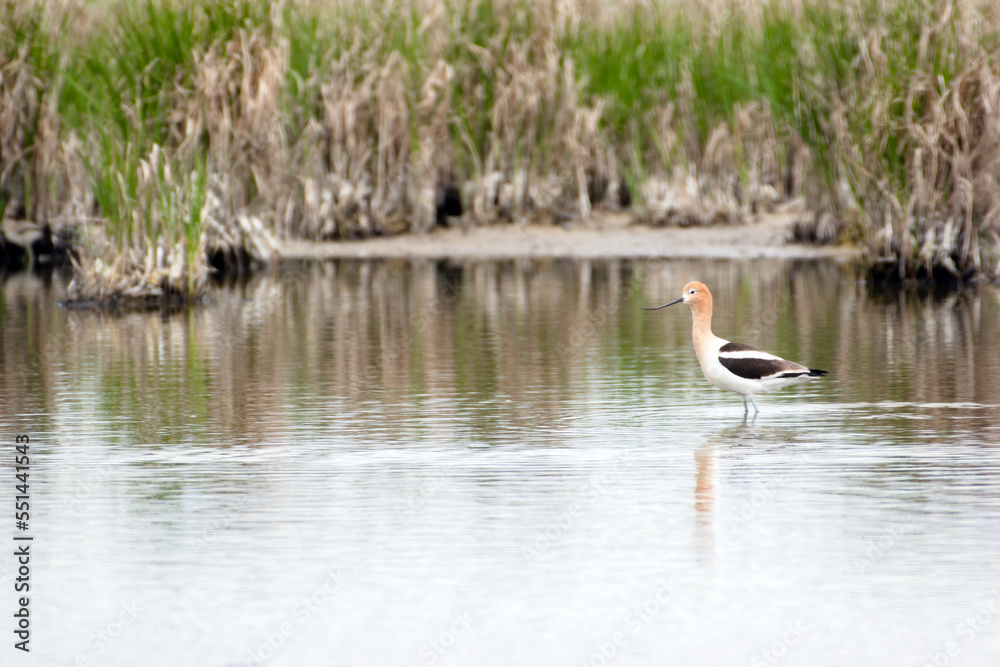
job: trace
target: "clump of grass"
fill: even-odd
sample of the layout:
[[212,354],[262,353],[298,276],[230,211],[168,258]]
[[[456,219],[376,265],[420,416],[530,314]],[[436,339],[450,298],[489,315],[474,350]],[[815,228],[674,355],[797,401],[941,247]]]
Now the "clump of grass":
[[[206,288],[206,254],[203,247],[203,221],[207,181],[204,163],[180,164],[155,144],[148,156],[140,158],[128,148],[118,164],[110,165],[99,181],[98,198],[103,210],[111,212],[116,224],[95,229],[78,258],[73,259],[78,274],[67,290],[67,299],[72,302],[102,303],[126,301],[141,302],[178,302],[200,297]],[[106,257],[114,257],[106,264]]]
[[[260,4],[235,2],[210,4],[147,0],[136,7],[121,5],[107,37],[82,44],[85,51],[77,63],[78,96],[66,101],[89,132],[94,158],[88,161],[95,203],[103,224],[90,227],[89,242],[77,263],[81,278],[72,284],[67,298],[83,301],[198,299],[204,293],[209,263],[271,259],[274,247],[272,236],[258,216],[273,212],[278,205],[266,206],[281,191],[283,146],[277,103],[284,80],[286,45],[267,43],[271,17]],[[103,120],[100,130],[86,127],[86,118]]]

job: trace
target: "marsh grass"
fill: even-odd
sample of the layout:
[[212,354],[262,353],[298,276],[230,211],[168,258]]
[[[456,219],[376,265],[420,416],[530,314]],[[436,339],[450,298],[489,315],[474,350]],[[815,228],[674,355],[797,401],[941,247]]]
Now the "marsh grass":
[[793,232],[804,241],[861,243],[872,275],[889,279],[930,278],[961,281],[998,278],[1000,187],[998,183],[998,12],[970,1],[860,0],[851,3],[783,1],[756,5],[709,0],[699,4],[625,2],[611,10],[599,3],[526,0],[422,0],[370,3],[149,0],[107,3],[100,13],[81,3],[0,2],[0,199],[5,215],[76,230],[79,276],[71,298],[192,298],[203,289],[207,268],[270,260],[278,237],[351,238],[425,230],[442,223],[585,219],[595,207],[629,208],[650,224],[736,223],[753,213],[792,205],[804,211]]

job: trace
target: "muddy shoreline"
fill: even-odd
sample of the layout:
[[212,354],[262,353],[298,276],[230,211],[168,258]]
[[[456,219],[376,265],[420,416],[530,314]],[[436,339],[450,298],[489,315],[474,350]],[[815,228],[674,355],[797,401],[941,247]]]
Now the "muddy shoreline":
[[791,217],[780,215],[756,216],[742,224],[689,227],[651,227],[633,223],[633,215],[626,213],[594,215],[590,221],[563,225],[520,224],[516,223],[468,228],[439,228],[424,234],[409,234],[352,241],[317,242],[290,240],[279,243],[278,254],[280,260],[393,258],[460,259],[553,258],[597,258],[618,257],[641,258],[834,258],[849,262],[860,255],[860,248],[833,245],[817,246],[789,242]]

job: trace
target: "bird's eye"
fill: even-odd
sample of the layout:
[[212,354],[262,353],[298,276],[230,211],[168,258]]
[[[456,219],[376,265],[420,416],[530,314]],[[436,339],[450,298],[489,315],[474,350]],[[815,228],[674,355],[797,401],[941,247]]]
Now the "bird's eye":
[[694,295],[696,291],[695,289],[691,289],[690,291],[689,289],[689,294]]

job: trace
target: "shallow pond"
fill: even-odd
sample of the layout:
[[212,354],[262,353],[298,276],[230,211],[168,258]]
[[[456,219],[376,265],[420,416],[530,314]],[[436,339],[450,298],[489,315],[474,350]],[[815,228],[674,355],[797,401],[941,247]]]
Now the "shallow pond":
[[[31,659],[14,650],[9,629],[0,662],[6,665],[400,665],[996,665],[1000,649],[1000,292],[993,288],[943,295],[872,292],[847,268],[826,261],[529,261],[440,263],[397,260],[288,265],[241,285],[217,288],[205,307],[173,313],[106,314],[57,306],[61,283],[19,274],[0,283],[0,502],[9,509],[15,500],[14,437],[31,438]],[[690,278],[708,283],[716,297],[715,332],[830,371],[830,377],[758,398],[761,416],[745,421],[740,397],[708,386],[692,353],[689,309],[639,310],[674,299]],[[3,614],[15,608],[16,562],[7,547],[0,565]],[[4,510],[7,543],[16,532],[11,512]]]

